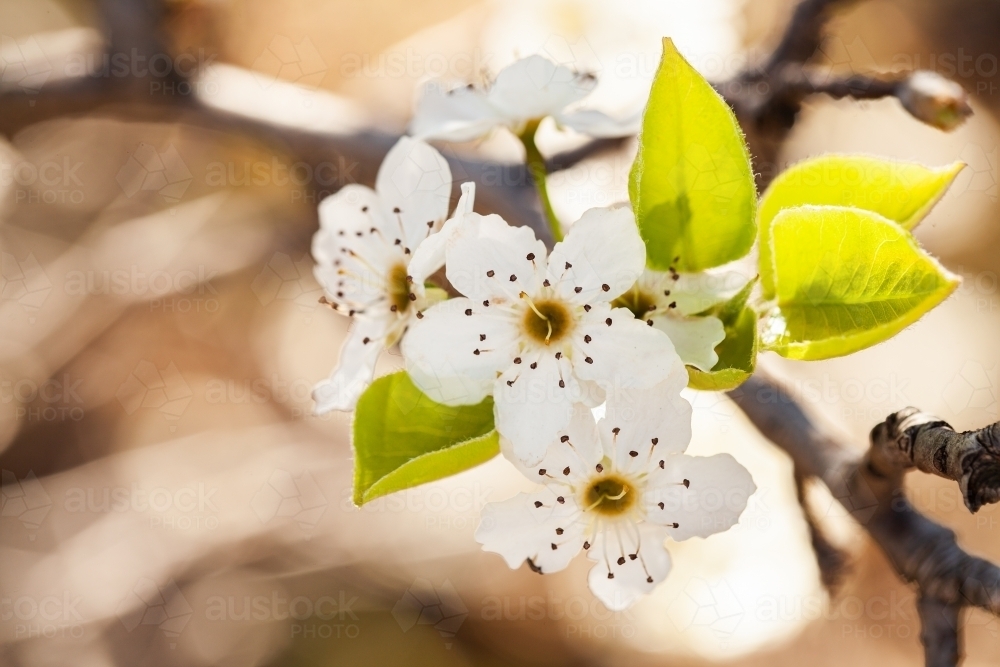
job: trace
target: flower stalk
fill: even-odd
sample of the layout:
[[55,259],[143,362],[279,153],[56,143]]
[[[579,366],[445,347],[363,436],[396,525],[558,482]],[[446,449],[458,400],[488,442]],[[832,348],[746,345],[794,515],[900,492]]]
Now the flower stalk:
[[561,226],[552,206],[547,189],[547,172],[544,158],[539,151],[535,142],[535,135],[541,120],[534,120],[528,122],[524,130],[518,135],[525,149],[527,167],[537,189],[542,208],[554,242],[557,243],[563,240],[563,234]]

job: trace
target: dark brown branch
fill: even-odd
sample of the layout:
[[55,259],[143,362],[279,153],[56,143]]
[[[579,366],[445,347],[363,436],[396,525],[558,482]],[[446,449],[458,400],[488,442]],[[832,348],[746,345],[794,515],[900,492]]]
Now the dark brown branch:
[[825,27],[834,12],[855,3],[858,0],[803,0],[797,6],[779,44],[771,55],[764,69],[774,75],[788,63],[805,63],[812,57],[821,45]]
[[885,475],[895,470],[905,470],[911,467],[958,482],[968,509],[974,513],[983,506],[1000,500],[1000,422],[976,431],[957,433],[945,422],[911,407],[891,415],[872,431],[872,450],[869,456],[873,469]]
[[922,596],[917,601],[918,614],[921,621],[921,631],[920,638],[925,651],[925,666],[930,667],[948,667],[958,664],[961,660],[958,632],[959,615],[957,606],[931,597]]
[[810,541],[820,572],[820,578],[825,588],[832,593],[836,591],[848,570],[848,558],[847,554],[830,542],[807,497],[807,486],[815,480],[810,476],[804,476],[796,469],[795,476],[797,499],[803,511],[803,515],[809,531]]
[[[907,500],[903,488],[903,476],[916,465],[907,462],[901,445],[895,445],[896,451],[888,450],[883,434],[900,433],[917,443],[909,449],[930,449],[944,441],[965,451],[969,438],[985,432],[994,438],[998,427],[994,425],[968,437],[955,433],[945,424],[932,418],[920,418],[906,422],[904,417],[902,430],[885,423],[874,428],[871,447],[866,455],[860,457],[849,444],[814,421],[764,369],[759,368],[756,374],[730,396],[760,432],[790,455],[800,474],[817,477],[829,487],[832,494],[872,537],[904,580],[915,584],[926,602],[927,614],[921,613],[925,636],[935,642],[949,637],[938,617],[930,613],[936,609],[947,619],[956,618],[964,606],[975,606],[1000,615],[1000,568],[985,560],[969,555],[957,543],[953,531],[934,522],[917,512]],[[946,655],[957,656],[958,652],[947,643],[927,653],[927,665],[954,665],[958,663],[945,661]],[[954,643],[957,648],[957,624],[953,624]]]

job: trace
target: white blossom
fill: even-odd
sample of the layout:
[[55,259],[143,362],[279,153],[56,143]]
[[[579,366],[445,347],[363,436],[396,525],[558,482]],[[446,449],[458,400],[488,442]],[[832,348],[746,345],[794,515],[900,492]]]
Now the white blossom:
[[746,284],[746,279],[735,271],[690,273],[664,272],[646,269],[633,286],[616,300],[614,305],[628,308],[638,318],[652,323],[654,327],[667,333],[679,355],[686,364],[708,372],[719,362],[715,347],[725,339],[723,323],[716,316],[701,314],[706,310],[727,300]]
[[590,590],[611,610],[624,610],[666,578],[672,563],[663,541],[669,537],[676,541],[723,532],[735,524],[756,488],[749,473],[728,454],[699,457],[684,455],[691,433],[691,406],[679,395],[688,378],[679,360],[667,380],[650,390],[620,392],[608,398],[605,417],[595,424],[590,410],[580,405],[568,427],[555,437],[543,460],[533,467],[518,466],[527,477],[545,485],[534,493],[521,493],[508,500],[485,505],[476,538],[486,551],[500,554],[512,569],[526,562],[535,572],[550,573],[563,570],[582,549],[595,562],[588,579]]
[[588,210],[549,255],[528,227],[510,227],[500,216],[469,213],[449,220],[441,234],[413,261],[434,263],[445,257],[447,279],[464,296],[430,307],[410,330],[401,345],[408,372],[416,385],[434,400],[449,405],[475,404],[493,394],[497,431],[514,443],[514,453],[527,465],[541,460],[555,433],[568,425],[575,403],[601,404],[608,388],[649,388],[665,379],[678,358],[667,335],[637,319],[625,308],[613,308],[611,302],[626,291],[643,270],[646,252],[629,208]]
[[504,126],[519,135],[528,124],[552,116],[559,125],[593,137],[616,137],[636,134],[641,121],[639,113],[620,121],[594,109],[568,108],[588,95],[597,84],[596,77],[590,73],[574,71],[538,55],[531,55],[502,69],[487,90],[472,85],[446,90],[438,83],[432,83],[426,87],[418,101],[411,125],[411,133],[421,138],[455,141],[467,141],[483,136],[495,127]]
[[441,266],[423,265],[422,270],[411,269],[410,264],[414,251],[440,228],[447,215],[451,186],[451,174],[447,163],[437,151],[422,141],[403,136],[388,153],[377,174],[375,189],[360,185],[348,185],[319,204],[320,228],[313,238],[312,253],[316,263],[314,274],[324,289],[327,301],[334,309],[353,318],[353,326],[341,351],[340,362],[328,379],[318,383],[313,392],[317,415],[332,410],[352,410],[363,392],[371,382],[379,353],[396,342],[430,300],[424,280]]

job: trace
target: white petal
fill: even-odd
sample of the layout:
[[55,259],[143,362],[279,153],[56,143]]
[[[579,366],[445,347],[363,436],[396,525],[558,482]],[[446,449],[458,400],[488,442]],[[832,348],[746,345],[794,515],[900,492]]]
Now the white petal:
[[630,136],[638,133],[641,126],[641,111],[621,119],[615,119],[599,111],[588,109],[581,109],[570,112],[562,113],[555,116],[557,123],[585,135],[600,138],[613,138]]
[[404,246],[412,250],[447,218],[452,179],[448,163],[438,151],[423,141],[404,136],[391,149],[380,166],[376,179],[376,190],[383,206],[383,213],[388,219],[384,232],[402,240]]
[[475,195],[475,182],[462,183],[461,189],[462,193],[452,218],[445,222],[441,230],[431,235],[418,245],[409,264],[408,273],[413,279],[415,284],[423,284],[428,277],[445,265],[446,247],[462,230],[468,227],[465,223],[465,216],[472,213]]
[[379,198],[375,191],[366,186],[355,184],[348,184],[334,194],[327,197],[320,201],[318,208],[320,226],[324,229],[335,231],[344,230],[349,232],[357,230],[367,230],[373,225],[373,216],[379,215]]
[[667,457],[665,467],[650,474],[644,499],[648,520],[665,525],[674,540],[684,540],[694,536],[704,537],[727,530],[737,523],[756,487],[748,471],[729,454],[719,454],[709,457],[678,455]]
[[639,234],[632,211],[626,207],[589,209],[571,228],[565,240],[555,245],[548,263],[548,276],[556,290],[563,298],[579,304],[613,300],[631,287],[643,271],[646,256],[644,244]]
[[544,457],[550,444],[557,440],[558,434],[569,425],[580,390],[567,359],[556,360],[551,353],[524,355],[520,363],[511,365],[497,380],[494,395],[496,428],[501,435],[510,440],[514,456],[526,467],[536,466]]
[[671,568],[671,559],[663,544],[667,532],[662,527],[645,523],[629,526],[621,526],[618,531],[607,528],[597,535],[588,552],[588,557],[599,562],[590,571],[588,581],[591,591],[607,608],[614,611],[627,609],[643,595],[648,594],[668,575]]
[[[369,308],[387,300],[386,287],[386,278],[395,266],[405,266],[407,260],[400,249],[387,245],[379,234],[364,230],[348,232],[321,228],[314,236],[312,251],[317,264],[314,268],[314,274],[318,282],[324,287],[327,297],[340,306],[341,311],[369,312]],[[388,303],[384,303],[384,309],[388,309]]]
[[595,76],[585,73],[576,73],[539,55],[533,55],[510,64],[500,71],[488,95],[488,99],[491,105],[512,120],[519,121],[542,118],[558,113],[568,105],[583,98],[592,91],[596,84]]
[[332,410],[350,411],[354,409],[360,396],[371,383],[374,375],[375,367],[379,354],[384,348],[384,343],[387,333],[386,322],[355,318],[354,327],[350,332],[342,348],[338,364],[329,378],[320,382],[314,387],[312,395],[316,405],[314,409],[315,414],[323,414]]
[[671,300],[675,301],[678,313],[685,315],[693,315],[699,313],[732,297],[747,283],[747,278],[737,271],[718,271],[716,272],[684,273],[679,275],[679,279],[675,281],[671,290]]
[[634,317],[626,308],[611,308],[605,304],[597,304],[582,319],[573,334],[573,361],[575,373],[582,379],[599,382],[609,396],[617,389],[649,388],[667,379],[680,361],[668,336]]
[[[549,445],[542,461],[533,467],[524,466],[514,453],[512,443],[506,438],[501,438],[501,451],[527,478],[540,483],[561,485],[567,483],[574,484],[584,482],[603,457],[603,450],[592,411],[580,402],[575,406],[571,420],[566,429],[558,432],[556,437]],[[563,443],[563,436],[568,439]]]
[[447,90],[439,82],[431,82],[425,86],[417,103],[410,130],[414,136],[425,139],[436,139],[459,142],[472,140],[484,135],[495,126],[503,122],[501,115],[488,103],[486,93],[474,88],[466,87]]
[[580,511],[572,496],[562,496],[563,502],[558,502],[559,492],[546,488],[535,493],[522,493],[506,501],[486,504],[482,512],[481,522],[475,534],[476,541],[483,545],[485,551],[500,554],[511,568],[515,569],[530,558],[532,565],[543,573],[557,572],[565,568],[576,554],[582,549],[584,524],[573,520]]
[[423,312],[423,319],[416,320],[402,340],[401,348],[411,380],[426,394],[435,401],[449,405],[477,404],[492,392],[497,374],[509,366],[516,350],[517,330],[509,319],[467,299],[455,298],[436,305]]
[[678,354],[685,364],[693,366],[703,371],[710,371],[719,360],[714,348],[725,339],[725,331],[721,320],[713,316],[698,317],[667,314],[657,317],[653,317],[654,327],[666,333],[670,338]]
[[536,239],[532,230],[527,227],[512,227],[497,215],[480,216],[474,213],[465,216],[462,224],[463,230],[448,242],[446,253],[446,274],[452,285],[464,295],[478,302],[485,300],[510,303],[518,302],[518,294],[522,291],[532,295],[539,289],[544,278],[546,251],[544,244]]
[[628,472],[659,470],[658,461],[686,450],[691,437],[691,405],[680,395],[687,382],[687,374],[682,364],[678,362],[667,380],[650,389],[640,390],[613,389],[609,394],[605,415],[598,425],[606,456],[614,461],[618,469]]

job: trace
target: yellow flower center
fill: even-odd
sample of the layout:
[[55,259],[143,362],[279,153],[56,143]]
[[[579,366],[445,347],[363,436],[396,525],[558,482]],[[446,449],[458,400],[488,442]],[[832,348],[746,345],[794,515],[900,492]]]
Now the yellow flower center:
[[407,272],[407,267],[402,264],[398,264],[390,270],[387,278],[389,299],[391,303],[399,313],[406,312],[411,303],[410,296],[410,285]]
[[634,488],[625,479],[613,474],[609,474],[592,481],[586,491],[584,497],[585,507],[590,511],[607,516],[617,516],[625,513],[631,509],[635,504],[638,494]]
[[557,342],[566,337],[573,328],[574,320],[569,310],[562,302],[555,300],[541,300],[533,302],[525,313],[523,320],[523,328],[528,337],[535,341],[546,345]]
[[617,298],[611,303],[612,307],[624,307],[631,311],[636,318],[641,319],[645,319],[648,313],[654,309],[656,304],[652,296],[635,288],[626,292]]

